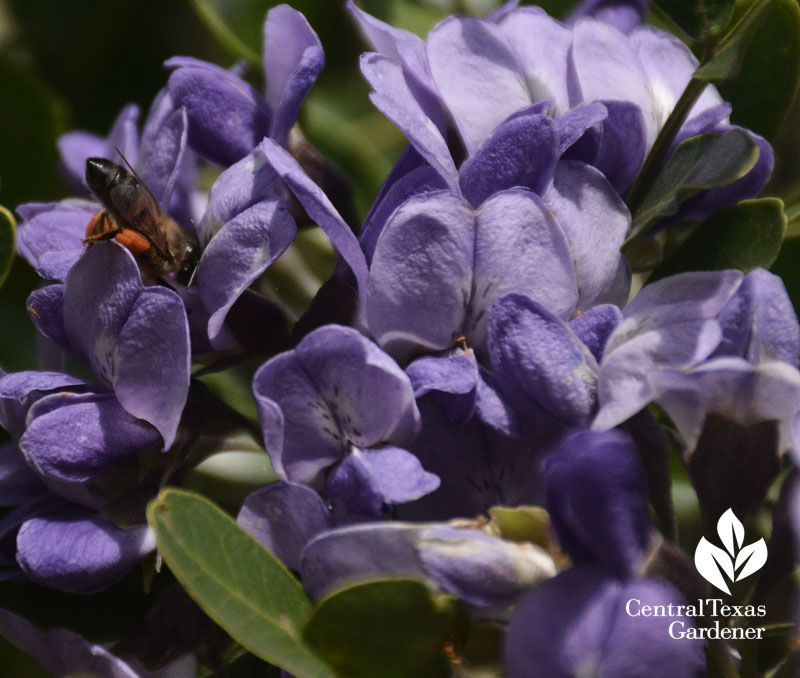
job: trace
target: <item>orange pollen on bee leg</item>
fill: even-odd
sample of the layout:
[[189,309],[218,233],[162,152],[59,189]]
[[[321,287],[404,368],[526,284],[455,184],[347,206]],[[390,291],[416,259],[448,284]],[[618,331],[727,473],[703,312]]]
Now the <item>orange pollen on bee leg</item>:
[[140,254],[149,249],[151,245],[150,241],[132,229],[123,229],[122,232],[115,236],[116,241],[118,242],[128,249],[134,255]]
[[[99,220],[104,219],[106,215],[105,211],[101,211],[92,215],[91,219],[87,225],[85,232],[85,236],[87,240],[93,240],[96,238],[96,234],[97,224]],[[107,230],[107,221],[105,230]],[[102,231],[99,233],[102,234]]]

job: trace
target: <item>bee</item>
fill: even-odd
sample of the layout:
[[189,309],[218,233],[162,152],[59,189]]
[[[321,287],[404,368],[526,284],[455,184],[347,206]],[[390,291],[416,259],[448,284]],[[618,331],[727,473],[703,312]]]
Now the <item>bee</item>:
[[130,170],[105,158],[88,158],[86,162],[86,183],[105,209],[95,214],[87,225],[84,242],[90,246],[99,241],[114,238],[135,256],[145,274],[155,279],[173,273],[178,283],[188,287],[194,280],[200,256],[199,247],[176,222],[163,213],[156,199],[144,183],[129,165]]

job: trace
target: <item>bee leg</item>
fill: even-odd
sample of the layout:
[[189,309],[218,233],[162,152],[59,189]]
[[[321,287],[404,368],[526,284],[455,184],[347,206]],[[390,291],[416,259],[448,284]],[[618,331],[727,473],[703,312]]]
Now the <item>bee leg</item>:
[[123,231],[114,221],[105,209],[93,215],[85,231],[85,237],[82,242],[90,246],[93,244],[102,240],[111,239]]

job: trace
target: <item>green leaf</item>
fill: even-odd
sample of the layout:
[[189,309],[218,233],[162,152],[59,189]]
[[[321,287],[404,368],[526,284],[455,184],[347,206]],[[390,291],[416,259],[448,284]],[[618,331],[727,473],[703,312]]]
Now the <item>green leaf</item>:
[[232,518],[201,496],[181,490],[166,489],[148,506],[148,522],[156,532],[159,551],[178,580],[204,611],[239,643],[257,656],[288,671],[299,678],[333,678],[333,673],[301,640],[301,631],[311,612],[311,605],[300,584],[276,558],[236,524]]
[[628,241],[646,230],[661,218],[677,213],[682,203],[704,190],[725,186],[742,177],[755,165],[758,157],[758,147],[747,133],[738,129],[732,129],[725,132],[700,135],[685,140],[678,145],[632,215],[632,229]]
[[740,4],[739,9],[744,9],[743,13],[734,21],[730,29],[713,47],[705,57],[693,77],[700,80],[711,81],[725,80],[736,77],[739,72],[753,36],[766,19],[767,11],[774,0],[745,0]]
[[785,233],[787,221],[782,201],[775,197],[742,201],[734,206],[718,212],[700,226],[665,263],[655,270],[651,280],[686,271],[701,270],[719,270],[733,268],[747,272],[757,267],[769,268],[778,256]]
[[716,35],[719,35],[727,24],[734,6],[735,0],[656,0],[655,4],[683,30],[691,37],[704,42]]
[[267,11],[274,3],[267,0],[240,0],[233,2],[226,0],[190,0],[196,13],[219,45],[237,58],[241,58],[260,68],[261,64],[262,36],[262,27]]
[[2,286],[9,274],[14,259],[15,249],[15,239],[16,223],[11,211],[0,205],[0,288]]
[[424,583],[412,579],[386,579],[360,583],[338,590],[322,600],[305,628],[304,635],[308,643],[336,669],[338,674],[350,678],[405,678],[409,676],[442,677],[450,675],[446,647],[462,620],[460,607],[452,596],[433,594]]
[[732,120],[772,140],[796,97],[800,83],[800,4],[795,0],[776,0],[765,13],[764,21],[746,47],[740,72],[735,79],[720,84],[722,97],[733,105]]

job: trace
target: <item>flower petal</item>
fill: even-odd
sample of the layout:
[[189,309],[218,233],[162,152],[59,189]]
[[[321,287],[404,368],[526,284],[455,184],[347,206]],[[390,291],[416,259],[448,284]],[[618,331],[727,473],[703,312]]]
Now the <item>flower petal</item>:
[[634,49],[624,34],[609,24],[591,18],[582,18],[574,26],[571,56],[579,86],[579,98],[572,97],[572,105],[582,102],[619,100],[630,102],[639,107],[644,118],[647,148],[651,147],[663,121],[661,117],[662,111],[657,106],[649,86],[648,77]]
[[588,312],[574,318],[569,322],[569,327],[575,334],[590,350],[599,364],[609,337],[622,321],[622,313],[618,306],[610,304],[603,304],[592,308]]
[[508,116],[532,102],[529,90],[514,55],[506,45],[499,27],[473,17],[453,16],[437,24],[428,36],[427,53],[432,75],[442,98],[453,117],[469,154],[473,154]]
[[[620,249],[630,227],[630,213],[613,188],[598,170],[579,162],[564,160],[556,168],[553,183],[544,198],[566,236],[575,266],[577,287],[580,292],[577,304],[579,310],[584,311],[601,302],[623,304],[627,298],[627,288],[618,299],[608,299],[609,291],[614,289],[622,256]],[[556,312],[556,307],[548,306],[550,310]]]
[[623,580],[630,577],[639,569],[651,532],[645,478],[637,450],[629,436],[616,432],[583,431],[572,435],[547,457],[543,465],[546,495],[546,506],[559,542],[576,564],[586,563],[606,569]]
[[360,299],[365,299],[368,272],[364,255],[353,232],[337,212],[323,191],[308,177],[299,164],[289,153],[270,139],[264,139],[260,146],[270,164],[286,183],[307,213],[327,235],[336,251],[350,268],[356,279]]
[[82,394],[60,393],[43,397],[30,408],[28,427],[18,443],[28,462],[40,475],[71,483],[84,483],[92,479],[105,469],[127,456],[158,444],[158,434],[149,424],[133,417],[123,409],[113,395],[89,393]]
[[382,346],[394,355],[406,356],[422,349],[427,351],[444,350],[454,345],[462,330],[466,311],[465,304],[471,293],[474,244],[474,218],[472,209],[461,197],[453,193],[442,191],[411,198],[400,206],[389,219],[376,246],[371,265],[366,307],[366,315],[371,333]]
[[243,80],[232,73],[213,64],[187,57],[174,57],[164,63],[169,68],[177,67],[170,77],[168,83],[169,92],[177,108],[185,107],[188,115],[188,140],[192,149],[209,162],[226,167],[233,164],[249,153],[267,133],[270,117],[269,108],[258,92]]
[[368,53],[361,56],[360,67],[362,72],[375,91],[369,96],[374,105],[402,131],[419,154],[426,159],[452,189],[457,187],[458,181],[456,169],[445,139],[436,125],[420,105],[415,97],[405,77],[402,67],[398,62],[379,54]]
[[86,227],[94,214],[102,208],[98,203],[81,200],[65,200],[55,205],[53,209],[40,212],[20,225],[18,236],[20,243],[20,251],[43,278],[51,280],[63,280],[74,263],[79,260],[85,249],[82,241],[85,236]]
[[516,115],[496,129],[492,135],[461,167],[459,183],[464,196],[475,209],[493,194],[512,187],[525,187],[541,195],[551,180],[558,156],[558,135],[555,124],[549,116],[534,114],[530,115]]
[[279,5],[268,12],[264,27],[264,45],[263,66],[266,82],[266,99],[272,111],[269,136],[282,146],[287,144],[289,132],[296,121],[301,103],[323,68],[325,59],[321,43],[303,15],[287,5]]
[[204,306],[210,315],[208,323],[208,335],[213,344],[222,332],[227,313],[239,297],[290,245],[296,234],[295,220],[289,215],[284,200],[273,199],[260,202],[245,209],[224,225],[204,250],[198,271],[197,284]]
[[191,361],[188,324],[183,304],[176,293],[164,287],[153,286],[144,289],[134,303],[116,339],[113,355],[112,376],[113,389],[120,404],[128,413],[153,425],[163,437],[164,449],[169,449],[174,441],[189,388]]
[[546,413],[565,424],[579,426],[587,424],[596,406],[596,386],[598,367],[588,348],[573,333],[566,324],[541,305],[522,295],[510,294],[498,299],[492,306],[490,322],[490,350],[493,372],[503,394],[514,408],[524,414]]
[[20,529],[17,539],[19,564],[32,581],[69,592],[86,594],[103,590],[118,580],[147,554],[155,549],[155,538],[147,526],[126,530],[121,530],[95,512],[75,507],[70,511],[63,510],[26,521]]
[[302,550],[311,539],[331,526],[331,518],[329,509],[317,493],[304,485],[282,482],[277,482],[252,493],[246,498],[237,516],[237,522],[290,569],[299,570]]

